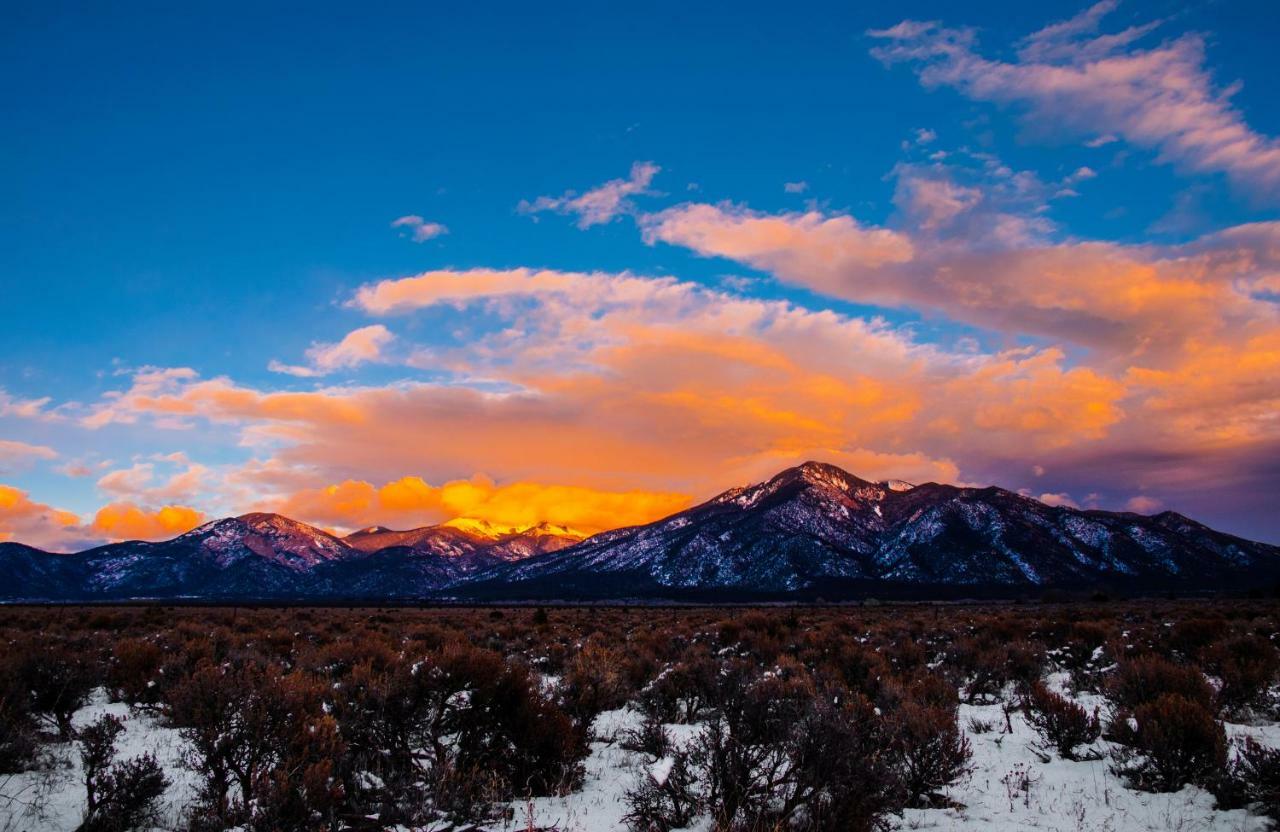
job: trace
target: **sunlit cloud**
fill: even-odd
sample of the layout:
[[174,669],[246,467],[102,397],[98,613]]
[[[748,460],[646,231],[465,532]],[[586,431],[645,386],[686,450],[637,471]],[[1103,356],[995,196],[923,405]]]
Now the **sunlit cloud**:
[[126,502],[109,504],[98,510],[85,531],[111,541],[134,540],[164,540],[186,532],[204,523],[208,518],[199,510],[179,505],[168,505],[153,509]]
[[318,488],[304,489],[263,503],[261,507],[320,525],[347,530],[375,524],[410,529],[462,517],[487,521],[499,527],[523,528],[542,523],[560,524],[583,534],[649,522],[688,507],[691,502],[689,495],[659,492],[624,491],[614,492],[575,486],[520,482],[498,485],[483,475],[432,486],[419,477],[409,476],[377,486],[362,480],[349,480]]
[[337,343],[315,343],[305,352],[310,362],[306,365],[288,365],[274,360],[269,363],[270,371],[301,377],[313,377],[327,375],[339,370],[350,370],[366,363],[378,362],[384,358],[384,351],[394,339],[394,335],[383,325],[372,325],[353,330]]
[[83,536],[79,534],[80,518],[73,513],[31,500],[27,492],[12,486],[0,484],[0,542],[17,541],[36,546],[55,548],[78,545],[83,542]]

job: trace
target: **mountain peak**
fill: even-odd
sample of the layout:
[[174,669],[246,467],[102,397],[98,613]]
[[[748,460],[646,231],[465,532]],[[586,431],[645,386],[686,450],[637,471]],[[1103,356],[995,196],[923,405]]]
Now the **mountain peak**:
[[775,487],[797,481],[821,488],[834,488],[839,491],[849,493],[868,487],[876,487],[873,483],[862,479],[832,464],[815,461],[809,461],[785,470],[771,478],[766,485]]
[[516,527],[497,524],[487,520],[464,517],[457,517],[439,525],[448,528],[452,528],[472,536],[493,539],[518,532]]
[[345,540],[362,536],[389,533],[394,531],[386,526],[378,525],[374,525],[356,530],[345,536]]

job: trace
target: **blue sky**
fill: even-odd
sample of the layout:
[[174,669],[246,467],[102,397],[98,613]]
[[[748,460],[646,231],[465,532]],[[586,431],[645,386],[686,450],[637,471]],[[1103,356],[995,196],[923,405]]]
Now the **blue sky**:
[[[911,19],[972,28],[983,59],[1013,62],[1021,38],[1088,9],[1082,5],[908,3],[886,9],[836,4],[562,5],[549,11],[524,4],[402,5],[10,5],[0,35],[0,80],[6,129],[0,132],[0,285],[5,301],[0,386],[13,401],[48,400],[49,419],[0,416],[0,438],[52,450],[0,466],[0,479],[37,502],[89,517],[108,500],[157,509],[167,464],[156,463],[149,492],[104,491],[97,475],[66,476],[68,461],[109,461],[102,473],[177,451],[211,471],[199,490],[171,495],[211,513],[244,508],[245,494],[220,484],[234,466],[290,457],[293,489],[363,478],[375,485],[413,475],[432,485],[472,476],[619,488],[631,469],[619,460],[615,476],[553,464],[436,464],[428,446],[398,471],[379,461],[365,471],[278,451],[315,442],[279,438],[270,450],[244,440],[251,418],[201,418],[180,430],[156,429],[146,418],[89,430],[77,422],[144,367],[188,368],[260,393],[437,382],[467,385],[495,370],[377,360],[321,380],[272,373],[270,360],[297,365],[309,349],[376,321],[350,302],[358,287],[432,271],[532,269],[655,276],[857,320],[878,319],[914,346],[933,345],[950,356],[1059,347],[1066,362],[1118,380],[1143,361],[1101,360],[1096,347],[1050,331],[810,281],[773,257],[745,256],[644,232],[644,217],[681,205],[730,205],[763,216],[853,217],[860,226],[904,231],[920,221],[894,199],[911,169],[947,167],[947,177],[1025,220],[1045,220],[1036,244],[1100,241],[1132,250],[1190,245],[1220,231],[1276,219],[1276,194],[1241,183],[1226,169],[1188,160],[1125,135],[1099,145],[1106,124],[1065,131],[1026,101],[993,101],[957,83],[926,84],[916,59],[878,60],[871,52],[887,41],[868,34]],[[774,453],[750,463],[741,449],[726,451],[720,474],[634,470],[637,487],[703,497],[789,452],[912,453],[954,462],[953,481],[997,480],[1006,485],[1116,509],[1141,496],[1253,535],[1278,539],[1280,530],[1256,505],[1193,497],[1194,488],[1163,492],[1156,469],[1135,470],[1122,486],[1092,481],[1083,461],[1052,484],[904,432],[834,445],[827,438],[767,436]],[[1266,143],[1280,134],[1280,87],[1274,55],[1280,24],[1268,3],[1125,3],[1105,15],[1099,32],[1160,23],[1120,52],[1132,55],[1190,35],[1203,36],[1204,60],[1192,66],[1226,99],[1240,122]],[[477,346],[512,323],[505,312],[460,304],[424,307],[383,323],[418,349]],[[661,172],[610,221],[581,229],[571,213],[520,211],[520,203],[625,178],[636,161],[653,161]],[[1272,330],[1275,273],[1251,274],[1252,325],[1266,338]],[[1037,178],[1037,195],[1012,201],[981,168],[990,160]],[[1095,460],[1121,432],[1119,419],[1098,434],[1072,441],[1078,460]],[[446,226],[449,233],[419,243],[391,221],[412,214]],[[1009,441],[1006,458],[1063,457],[1065,445]],[[1263,423],[1248,427],[1248,456],[1272,451],[1277,434]],[[1223,485],[1233,493],[1276,481],[1256,473]],[[528,375],[502,383],[531,390]]]

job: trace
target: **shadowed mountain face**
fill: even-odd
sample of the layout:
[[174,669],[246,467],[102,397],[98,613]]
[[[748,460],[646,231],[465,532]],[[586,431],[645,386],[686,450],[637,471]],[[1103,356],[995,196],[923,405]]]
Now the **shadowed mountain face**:
[[341,538],[278,515],[252,514],[219,520],[163,543],[125,542],[70,555],[54,555],[17,544],[0,544],[0,598],[50,600],[142,598],[271,599],[408,599],[432,597],[602,598],[724,592],[765,594],[822,593],[835,597],[893,586],[932,595],[938,588],[1070,588],[1112,586],[1141,590],[1237,588],[1280,578],[1280,548],[1221,534],[1172,512],[1151,516],[1053,507],[1002,489],[865,481],[828,464],[806,463],[758,484],[730,490],[705,503],[652,524],[607,532],[580,542],[568,529],[543,525],[513,531],[470,520],[400,532],[376,526]]

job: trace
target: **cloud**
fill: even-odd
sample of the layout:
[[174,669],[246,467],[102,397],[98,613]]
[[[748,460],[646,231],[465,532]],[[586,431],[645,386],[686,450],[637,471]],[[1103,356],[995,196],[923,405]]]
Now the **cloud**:
[[0,470],[20,466],[24,467],[37,460],[52,460],[58,457],[58,453],[48,446],[30,444],[21,441],[0,439]]
[[423,217],[416,215],[405,215],[391,222],[391,227],[405,229],[414,242],[421,243],[449,233],[449,229],[443,224],[425,221]]
[[53,415],[44,409],[51,400],[48,396],[36,399],[26,399],[16,398],[7,393],[4,389],[0,389],[0,417],[13,417],[27,419],[50,419]]
[[1163,508],[1163,503],[1160,499],[1144,495],[1138,495],[1129,499],[1125,505],[1125,510],[1136,513],[1150,515],[1158,512]]
[[189,507],[178,505],[168,505],[155,509],[141,507],[129,502],[107,504],[98,510],[92,522],[87,528],[88,532],[112,541],[131,540],[165,540],[184,533],[206,522],[207,517],[201,512]]
[[377,487],[363,480],[349,480],[319,488],[301,490],[264,503],[264,508],[321,525],[349,529],[376,524],[409,529],[461,517],[485,520],[500,526],[521,528],[544,522],[567,526],[584,533],[650,522],[690,506],[689,496],[675,493],[630,491],[611,492],[576,486],[516,482],[499,485],[482,475],[432,486],[419,477],[407,476]]
[[434,307],[463,319],[480,307],[500,324],[482,338],[468,334],[433,348],[427,369],[446,378],[439,383],[405,382],[379,387],[335,387],[303,392],[259,390],[224,379],[194,380],[160,397],[121,391],[110,402],[136,420],[180,415],[239,428],[241,444],[267,455],[235,476],[237,487],[250,494],[275,491],[279,498],[344,482],[397,482],[407,475],[448,483],[483,471],[500,482],[567,483],[605,493],[630,490],[704,497],[809,458],[827,459],[865,476],[960,482],[957,456],[1018,455],[1080,446],[1104,439],[1125,417],[1123,384],[1101,371],[1069,366],[1061,350],[1018,349],[989,354],[924,345],[882,322],[735,295],[667,277],[515,269],[432,272],[363,286],[356,294],[358,306],[384,315]]
[[1114,137],[1157,151],[1159,158],[1192,173],[1224,173],[1237,188],[1273,202],[1280,193],[1280,140],[1254,131],[1230,100],[1235,87],[1219,88],[1205,65],[1204,38],[1190,33],[1145,50],[1134,45],[1160,24],[1149,23],[1110,34],[1096,34],[1102,20],[1117,4],[1106,0],[1067,21],[1046,27],[1023,40],[1014,61],[985,58],[978,50],[974,29],[945,27],[936,22],[905,21],[888,29],[868,33],[884,43],[872,49],[872,54],[887,64],[911,64],[925,87],[952,87],[973,100],[1023,106],[1031,125],[1048,132],[1078,134],[1092,147]]
[[768,272],[783,281],[843,299],[891,307],[934,310],[954,320],[1000,332],[1060,339],[1111,355],[1161,357],[1177,351],[1191,341],[1223,337],[1235,339],[1276,326],[1276,306],[1259,297],[1277,282],[1280,223],[1261,223],[1230,229],[1178,246],[1127,245],[1087,240],[1054,243],[1035,222],[1035,210],[1027,218],[993,203],[990,191],[948,183],[944,171],[930,171],[927,179],[909,169],[909,183],[899,185],[898,202],[917,230],[913,232],[865,226],[849,215],[815,212],[767,215],[734,205],[685,204],[642,218],[645,240],[684,246],[701,255],[723,257]]
[[[213,472],[204,465],[192,462],[183,454],[179,453],[157,458],[156,462],[136,462],[128,468],[116,469],[101,476],[96,483],[100,491],[113,497],[154,504],[193,500],[205,493]],[[157,464],[172,466],[168,475],[158,475]]]
[[578,216],[577,227],[584,229],[611,221],[620,215],[630,213],[633,209],[631,197],[650,194],[649,185],[661,168],[652,162],[638,161],[633,164],[628,178],[611,180],[580,195],[571,190],[559,197],[541,196],[532,202],[522,201],[517,208],[521,213],[534,214],[547,211]]
[[1042,493],[1037,499],[1041,502],[1051,506],[1062,506],[1079,509],[1079,504],[1066,493]]
[[0,542],[18,541],[42,548],[58,549],[69,546],[73,548],[82,541],[79,531],[80,518],[74,513],[32,501],[27,492],[12,486],[0,484]]
[[789,194],[802,194],[809,190],[809,183],[805,181],[797,181],[795,182],[788,182],[784,183],[784,191]]
[[355,368],[363,364],[380,361],[384,358],[384,350],[396,338],[384,325],[371,325],[351,331],[338,343],[315,343],[306,351],[309,365],[287,365],[274,360],[269,363],[268,369],[275,372],[302,377],[314,377],[326,375],[339,370]]

